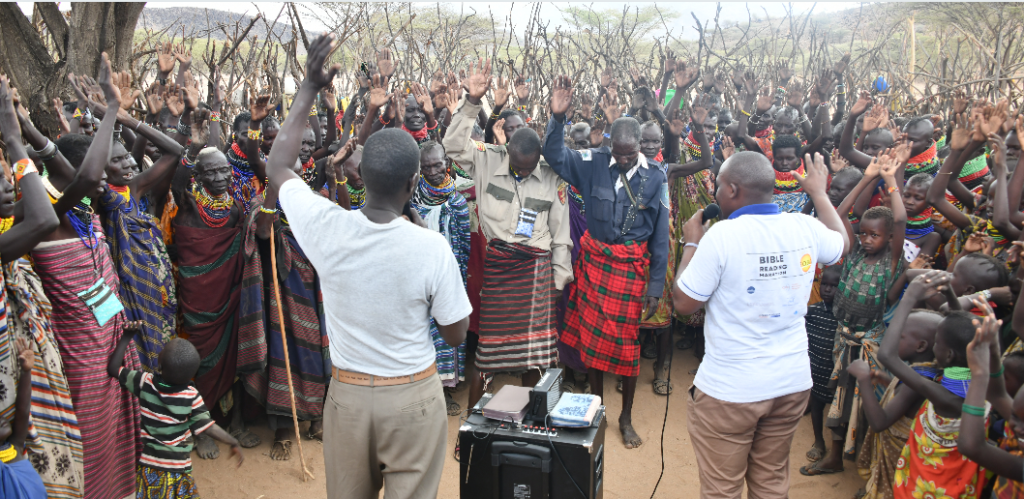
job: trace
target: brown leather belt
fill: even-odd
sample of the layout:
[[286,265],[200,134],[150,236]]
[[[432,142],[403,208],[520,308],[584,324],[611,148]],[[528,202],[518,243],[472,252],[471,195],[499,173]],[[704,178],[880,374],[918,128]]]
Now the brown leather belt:
[[379,376],[342,370],[332,366],[332,377],[337,381],[348,384],[373,387],[401,385],[416,382],[425,379],[437,373],[436,363],[432,363],[427,369],[411,375],[407,375],[390,377]]

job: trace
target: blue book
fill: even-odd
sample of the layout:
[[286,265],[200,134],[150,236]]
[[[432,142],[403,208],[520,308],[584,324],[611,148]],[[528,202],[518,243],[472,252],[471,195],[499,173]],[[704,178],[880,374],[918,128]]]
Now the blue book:
[[589,427],[601,407],[601,397],[590,394],[583,394],[563,393],[551,413],[551,421],[553,426],[560,427]]

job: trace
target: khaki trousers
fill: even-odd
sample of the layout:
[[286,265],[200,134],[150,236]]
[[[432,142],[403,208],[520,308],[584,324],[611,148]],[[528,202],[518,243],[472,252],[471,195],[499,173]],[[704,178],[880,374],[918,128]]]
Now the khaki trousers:
[[731,403],[712,398],[693,385],[688,392],[688,430],[698,463],[701,488],[700,499],[740,499],[745,478],[748,489],[748,499],[783,499],[788,497],[789,483],[789,454],[794,433],[807,405],[810,390],[754,403]]
[[332,380],[325,405],[323,443],[328,497],[334,499],[377,499],[382,485],[385,490],[384,499],[436,499],[445,459],[448,421],[440,377],[435,375],[416,382],[401,385],[380,387],[358,386]]

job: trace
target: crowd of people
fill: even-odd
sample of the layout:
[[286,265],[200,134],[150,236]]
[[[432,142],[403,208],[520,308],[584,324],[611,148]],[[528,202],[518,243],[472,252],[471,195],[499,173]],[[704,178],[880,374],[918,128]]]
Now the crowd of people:
[[[333,82],[339,67],[324,64],[339,42],[329,34],[310,42],[304,79],[288,105],[257,94],[237,116],[222,116],[228,100],[216,70],[204,100],[187,55],[161,47],[157,74],[144,91],[103,56],[98,76],[68,75],[77,101],[54,104],[62,134],[49,138],[38,130],[6,77],[0,75],[0,121],[5,157],[0,193],[0,496],[14,498],[197,498],[190,454],[214,460],[224,442],[238,458],[261,441],[245,425],[264,416],[274,433],[271,459],[291,459],[297,421],[308,422],[303,438],[323,440],[330,497],[376,497],[382,485],[398,497],[435,497],[445,463],[447,424],[478,403],[497,374],[514,375],[531,387],[549,367],[565,368],[565,390],[603,395],[607,373],[623,399],[617,426],[626,449],[644,444],[630,418],[642,357],[655,359],[652,391],[668,396],[673,349],[691,349],[702,360],[687,396],[689,428],[700,471],[702,497],[739,498],[745,480],[752,497],[787,497],[790,447],[797,422],[809,412],[815,440],[799,473],[815,477],[855,466],[867,481],[859,496],[871,498],[1024,498],[1024,453],[1017,434],[1024,431],[1024,306],[1020,307],[1024,221],[1021,104],[951,93],[949,115],[893,113],[877,89],[847,99],[846,56],[811,82],[797,82],[786,67],[758,74],[739,68],[729,80],[700,73],[698,62],[666,58],[660,86],[635,70],[622,85],[608,68],[596,90],[577,88],[567,75],[552,79],[546,102],[537,102],[524,79],[493,78],[490,60],[477,60],[459,74],[437,72],[429,82],[398,81],[390,51],[364,66],[351,97],[340,99]],[[451,396],[460,383],[469,387],[468,408]],[[140,98],[148,107],[144,116],[132,116]]]

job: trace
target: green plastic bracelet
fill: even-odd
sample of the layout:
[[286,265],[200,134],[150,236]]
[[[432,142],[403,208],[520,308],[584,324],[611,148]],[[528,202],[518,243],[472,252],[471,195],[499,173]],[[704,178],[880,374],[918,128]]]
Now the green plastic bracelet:
[[990,375],[991,378],[997,378],[1003,376],[1005,369],[1005,364],[1002,364],[998,372],[992,373]]
[[985,417],[985,409],[981,407],[973,406],[966,403],[962,405],[962,412],[965,414],[981,417]]

